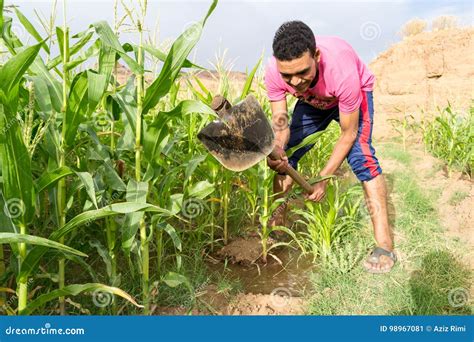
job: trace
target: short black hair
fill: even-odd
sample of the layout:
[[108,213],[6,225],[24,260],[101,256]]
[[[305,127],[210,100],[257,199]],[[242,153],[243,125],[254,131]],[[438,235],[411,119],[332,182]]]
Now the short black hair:
[[311,55],[314,55],[316,50],[316,43],[314,34],[309,26],[300,21],[288,21],[281,25],[276,32],[273,41],[273,54],[278,60],[285,61],[289,61],[300,57],[307,51],[309,51]]

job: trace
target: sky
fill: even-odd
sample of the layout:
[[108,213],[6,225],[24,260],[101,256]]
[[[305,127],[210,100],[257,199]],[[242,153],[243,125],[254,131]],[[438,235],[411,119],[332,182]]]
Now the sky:
[[[442,15],[452,15],[457,16],[461,26],[474,25],[474,1],[406,0],[327,1],[313,0],[300,1],[280,0],[273,1],[239,0],[220,0],[216,9],[207,22],[201,39],[189,57],[197,63],[207,67],[225,52],[225,59],[234,71],[245,71],[252,68],[263,53],[266,61],[272,54],[271,46],[274,33],[283,22],[290,20],[301,20],[310,26],[316,35],[332,35],[341,37],[350,43],[367,64],[394,43],[401,40],[399,33],[404,23],[414,18],[420,18],[431,22],[433,18]],[[201,19],[207,11],[212,0],[148,0],[147,24],[150,35],[156,32],[158,46],[178,37],[190,24]],[[91,23],[101,20],[113,21],[113,0],[66,0],[67,21],[73,33],[86,29]],[[5,0],[6,4],[15,4],[33,23],[37,24],[36,11],[49,18],[53,0]],[[58,0],[58,26],[62,25],[62,12],[63,0]],[[122,43],[136,39],[136,35],[125,33],[121,35]],[[21,27],[17,25],[16,30],[23,34]],[[133,0],[122,0],[129,3]]]

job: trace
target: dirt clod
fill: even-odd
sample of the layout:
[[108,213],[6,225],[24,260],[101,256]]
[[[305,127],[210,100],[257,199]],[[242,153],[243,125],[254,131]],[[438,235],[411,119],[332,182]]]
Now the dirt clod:
[[[240,238],[236,239],[225,246],[218,252],[218,256],[223,258],[227,258],[233,263],[251,264],[257,262],[261,256],[263,251],[261,241],[258,237],[250,237],[248,238]],[[269,239],[268,246],[272,245],[273,241]]]

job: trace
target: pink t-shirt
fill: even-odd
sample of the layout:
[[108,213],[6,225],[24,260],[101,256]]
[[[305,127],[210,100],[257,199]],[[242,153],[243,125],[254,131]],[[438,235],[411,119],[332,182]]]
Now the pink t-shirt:
[[360,59],[354,50],[347,42],[340,38],[329,36],[316,36],[316,43],[317,47],[320,51],[319,74],[318,80],[316,84],[313,88],[309,88],[304,94],[299,94],[289,85],[283,80],[277,68],[275,56],[271,58],[266,68],[265,77],[265,82],[269,99],[272,101],[279,101],[284,99],[287,92],[297,97],[302,98],[315,107],[321,109],[328,109],[338,105],[341,113],[350,113],[358,109],[362,101],[362,95],[361,91],[372,91],[375,78],[366,65]]

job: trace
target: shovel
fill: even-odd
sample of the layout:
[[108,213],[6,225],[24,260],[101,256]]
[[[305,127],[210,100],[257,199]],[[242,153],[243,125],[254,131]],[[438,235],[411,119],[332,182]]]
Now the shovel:
[[[204,127],[198,134],[198,138],[205,146],[210,153],[226,168],[233,171],[243,171],[253,166],[268,156],[274,160],[280,159],[280,156],[273,153],[274,143],[274,132],[262,108],[254,96],[248,95],[245,100],[233,106],[222,96],[216,96],[213,100],[211,107],[219,116],[221,120],[216,120]],[[312,186],[289,164],[284,172],[289,176],[309,194],[313,191]]]

